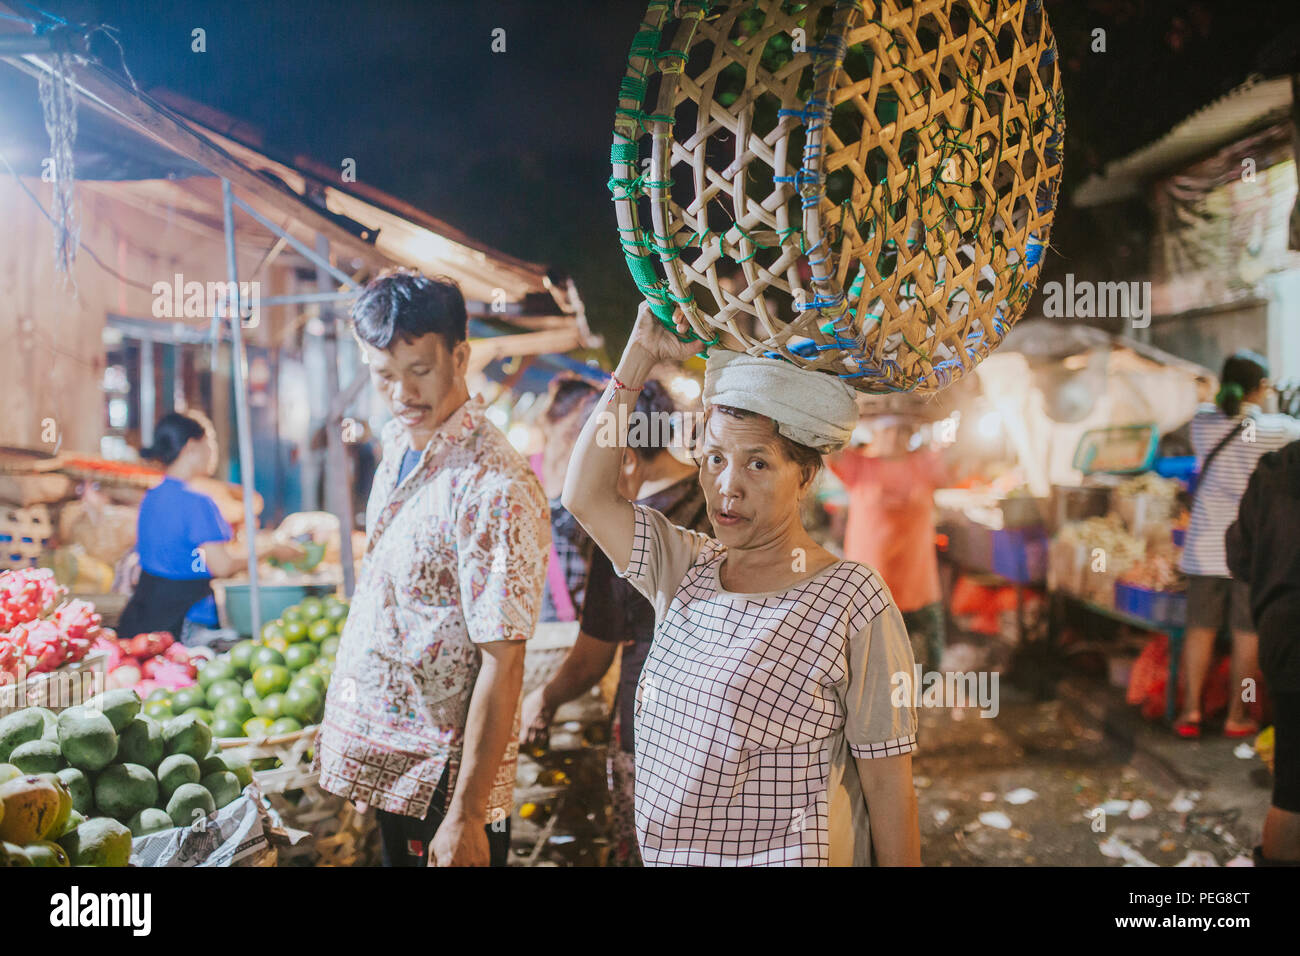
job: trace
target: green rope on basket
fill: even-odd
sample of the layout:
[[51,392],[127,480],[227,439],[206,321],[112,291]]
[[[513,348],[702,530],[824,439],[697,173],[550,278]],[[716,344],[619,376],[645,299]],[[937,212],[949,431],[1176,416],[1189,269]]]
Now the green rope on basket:
[[[643,195],[644,178],[640,176],[629,179],[622,179],[615,177],[611,177],[607,184],[612,193],[615,200],[631,200]],[[621,187],[623,191],[622,196],[617,192]]]
[[661,121],[671,125],[675,122],[675,118],[669,114],[650,114],[639,109],[619,108],[615,110],[616,115],[633,120],[642,133],[648,132],[645,122]]
[[636,166],[638,162],[639,155],[638,144],[632,141],[621,143],[615,143],[611,145],[611,163],[619,163]]
[[635,101],[639,104],[644,100],[647,90],[648,80],[644,77],[637,77],[626,74],[620,82],[619,99],[630,99]]
[[629,57],[654,58],[661,38],[661,30],[647,27],[643,23],[643,28],[634,37],[631,45]]

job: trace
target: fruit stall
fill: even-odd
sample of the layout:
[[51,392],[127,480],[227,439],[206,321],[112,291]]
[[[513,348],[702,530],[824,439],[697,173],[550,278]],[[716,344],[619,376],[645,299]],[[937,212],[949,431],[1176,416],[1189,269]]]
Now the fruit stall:
[[1157,435],[1155,425],[1129,425],[1090,430],[1082,438],[1074,460],[1084,477],[1081,485],[1054,489],[1058,522],[1049,547],[1048,574],[1053,636],[1060,643],[1070,611],[1080,611],[1119,627],[1120,642],[1096,643],[1085,636],[1069,645],[1073,654],[1096,652],[1106,658],[1109,679],[1115,687],[1127,688],[1135,659],[1155,636],[1168,643],[1167,710],[1173,709],[1177,685],[1177,669],[1186,615],[1186,580],[1178,568],[1189,503],[1186,459],[1157,458]]
[[1,689],[7,706],[0,717],[0,866],[48,866],[352,864],[373,861],[373,823],[318,789],[309,764],[348,604],[335,596],[313,597],[283,609],[256,640],[247,638],[221,654],[184,648],[165,632],[118,640],[86,601],[69,599],[48,568],[0,573]]

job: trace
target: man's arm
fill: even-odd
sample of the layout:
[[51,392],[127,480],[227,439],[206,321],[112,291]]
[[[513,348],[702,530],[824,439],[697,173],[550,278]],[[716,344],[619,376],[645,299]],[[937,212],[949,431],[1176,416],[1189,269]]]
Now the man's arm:
[[581,631],[577,640],[549,681],[529,694],[523,702],[520,739],[523,743],[532,743],[543,739],[559,707],[583,694],[598,683],[612,664],[618,645],[612,642],[601,641]]
[[493,784],[511,734],[523,678],[525,643],[521,641],[498,641],[481,644],[482,662],[472,694],[467,718],[462,759],[453,794],[433,841],[431,862],[438,866],[487,866],[490,860],[485,828],[487,808]]
[[[635,532],[635,518],[632,504],[618,493],[618,475],[627,438],[628,417],[634,409],[639,390],[659,361],[685,361],[699,347],[680,342],[658,322],[647,303],[643,302],[614,377],[629,388],[609,391],[583,427],[571,457],[562,494],[562,503],[578,520],[597,545],[608,555],[616,568],[626,569],[631,559]],[[679,329],[686,330],[685,319],[679,317]],[[626,406],[629,410],[619,417],[619,406]]]
[[919,825],[917,804],[912,778],[911,753],[898,756],[871,758],[855,758],[863,793],[867,803],[872,841],[876,862],[882,866],[920,866]]

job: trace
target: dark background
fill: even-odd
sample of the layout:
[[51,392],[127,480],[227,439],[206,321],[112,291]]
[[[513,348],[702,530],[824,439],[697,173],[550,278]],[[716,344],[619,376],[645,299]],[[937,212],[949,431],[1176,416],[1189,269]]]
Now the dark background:
[[[36,5],[72,20],[117,26],[127,65],[142,88],[165,87],[260,126],[268,149],[287,157],[304,153],[337,168],[346,156],[356,159],[358,179],[412,202],[502,251],[574,274],[594,327],[608,336],[611,350],[620,349],[638,298],[617,243],[607,179],[612,116],[628,47],[646,5],[640,0],[424,0],[309,0],[118,2],[51,2]],[[1149,142],[1256,71],[1271,75],[1299,68],[1300,3],[1287,0],[1045,0],[1062,58],[1067,119],[1065,182],[1043,281],[1065,271],[1120,279],[1141,269],[1146,253],[1139,203],[1130,228],[1099,230],[1068,202],[1070,191],[1105,163]],[[94,48],[109,67],[119,63],[115,48],[99,39]],[[207,53],[191,53],[191,30],[205,28]],[[1091,53],[1092,30],[1106,30],[1106,53]],[[492,30],[506,30],[506,52],[491,52]]]

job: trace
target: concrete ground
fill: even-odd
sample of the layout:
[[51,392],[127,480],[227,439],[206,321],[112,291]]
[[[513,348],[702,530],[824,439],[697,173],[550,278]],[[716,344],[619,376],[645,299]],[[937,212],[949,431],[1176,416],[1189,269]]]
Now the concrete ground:
[[1222,865],[1249,853],[1257,841],[1269,798],[1267,772],[1259,758],[1240,759],[1233,752],[1240,742],[1211,737],[1199,742],[1182,741],[1157,725],[1143,721],[1116,690],[1095,681],[1068,677],[1059,684],[1057,699],[1041,702],[1002,683],[1000,712],[993,718],[981,718],[976,710],[922,709],[918,756],[914,763],[920,810],[923,856],[926,865],[1049,865],[1053,866]]

